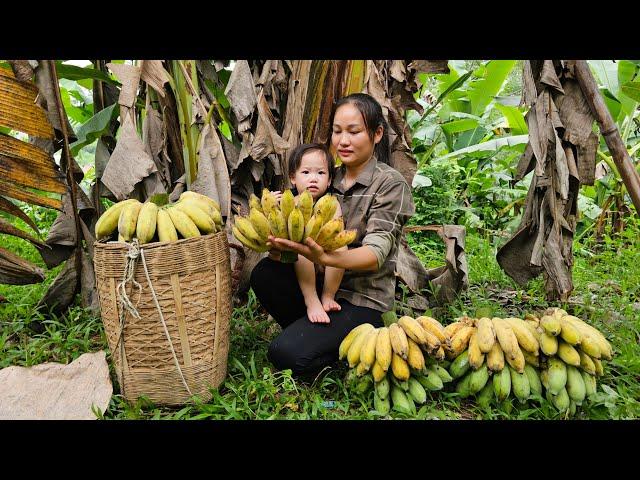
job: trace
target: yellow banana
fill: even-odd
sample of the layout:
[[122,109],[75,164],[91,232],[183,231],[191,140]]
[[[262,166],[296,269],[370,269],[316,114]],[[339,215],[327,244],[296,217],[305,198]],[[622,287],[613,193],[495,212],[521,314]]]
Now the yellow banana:
[[305,229],[304,236],[303,240],[309,237],[315,240],[319,232],[322,227],[322,218],[316,215],[312,215],[305,225]]
[[266,241],[271,232],[268,220],[262,212],[256,208],[252,208],[249,216],[249,220],[255,231],[259,236],[264,243]]
[[517,318],[505,318],[505,320],[511,327],[521,347],[528,352],[537,354],[539,347],[538,341],[535,337],[525,325],[523,321]]
[[278,207],[277,201],[274,195],[268,189],[264,188],[262,193],[261,204],[263,212],[268,218],[270,213],[274,209]]
[[410,338],[407,338],[408,346],[408,357],[407,362],[409,366],[416,370],[421,371],[425,366],[425,360],[421,350],[418,344]]
[[563,340],[569,344],[574,345],[579,345],[581,341],[582,336],[580,332],[571,321],[567,320],[565,316],[560,318],[561,330],[560,335]]
[[323,225],[318,234],[315,240],[317,243],[321,245],[344,229],[344,224],[342,218],[338,218],[329,221]]
[[360,354],[368,335],[373,328],[371,325],[371,328],[367,328],[360,331],[349,347],[347,354],[347,360],[351,368],[355,367],[359,363],[360,359]]
[[378,329],[374,329],[368,333],[360,352],[360,363],[363,363],[368,369],[372,367],[375,361],[376,357],[376,343],[379,331]]
[[499,342],[495,341],[493,345],[491,350],[487,354],[486,362],[489,369],[495,372],[500,371],[504,368],[505,363],[504,354],[500,346]]
[[391,368],[393,374],[395,378],[401,381],[408,380],[410,375],[410,371],[408,363],[396,353],[393,353],[392,357]]
[[482,353],[487,353],[491,351],[496,340],[492,322],[490,318],[486,317],[483,317],[478,320],[477,325],[478,331],[477,335],[478,337],[477,339],[479,348]]
[[402,358],[406,360],[408,357],[408,346],[407,337],[405,331],[396,323],[392,323],[389,327],[389,333],[392,350]]
[[505,355],[509,359],[514,360],[522,355],[517,338],[510,325],[500,318],[495,317],[491,319],[497,339]]
[[302,213],[298,208],[294,208],[290,213],[288,217],[288,229],[289,239],[296,242],[300,242],[304,235],[304,219]]
[[121,211],[118,222],[118,228],[119,234],[123,237],[125,241],[131,241],[136,233],[137,219],[142,205],[143,204],[136,200],[135,201],[124,206]]
[[183,212],[179,209],[175,208],[175,206],[171,206],[166,209],[166,211],[169,215],[177,231],[185,238],[197,237],[201,236],[199,229],[191,219]]
[[540,367],[540,362],[538,356],[534,355],[531,353],[525,350],[521,350],[525,359],[525,362],[536,367]]
[[280,209],[285,219],[288,220],[291,213],[295,207],[295,201],[293,193],[288,189],[286,189],[281,198],[280,203]]
[[561,331],[561,327],[559,319],[552,315],[544,315],[540,320],[540,326],[545,330],[548,335],[555,336],[559,335]]
[[215,200],[205,195],[190,191],[185,191],[180,195],[179,200],[183,200],[189,198],[193,198],[203,200],[208,203],[214,208],[219,211],[221,210],[220,204]]
[[420,316],[415,319],[422,326],[424,330],[434,335],[441,344],[447,344],[448,338],[445,332],[444,326],[434,318],[427,316]]
[[583,370],[592,375],[596,375],[596,369],[595,364],[591,357],[584,352],[579,350],[580,362],[580,366]]
[[351,244],[356,238],[357,234],[357,230],[353,229],[354,230],[343,230],[338,233],[332,238],[329,239],[321,245],[325,251],[333,251],[344,246]]
[[249,198],[249,205],[250,209],[257,209],[259,212],[264,214],[261,203],[260,199],[256,195],[252,193]]
[[96,240],[110,235],[118,228],[119,218],[123,208],[128,205],[139,201],[135,199],[130,199],[118,202],[108,208],[99,218],[95,226]]
[[386,375],[386,371],[382,369],[382,368],[378,362],[376,361],[371,369],[372,375],[375,383],[382,381],[385,377]]
[[143,205],[140,210],[137,221],[136,230],[136,236],[141,245],[150,242],[154,236],[156,231],[156,227],[158,208],[156,204],[150,201],[146,201]]
[[591,359],[594,364],[596,372],[596,375],[601,376],[604,374],[604,370],[603,365],[600,359],[595,358],[591,358]]
[[570,344],[563,341],[559,341],[557,354],[566,364],[578,367],[580,364],[580,356],[577,350]]
[[376,343],[376,361],[385,372],[387,371],[390,365],[391,361],[392,350],[390,338],[389,333],[389,329],[386,327],[381,327],[379,331]]
[[268,219],[271,231],[273,236],[277,238],[281,238],[288,239],[288,228],[281,211],[277,208],[273,208],[268,215]]
[[462,353],[467,347],[472,334],[473,334],[476,329],[472,326],[464,325],[451,339],[451,344],[449,349],[450,357],[456,357]]
[[541,351],[547,356],[551,356],[556,354],[558,349],[558,338],[547,333],[547,331],[542,331],[539,336],[539,343]]
[[359,334],[363,332],[375,328],[370,323],[364,323],[352,329],[342,341],[339,347],[339,359],[341,360],[345,358],[350,347],[352,343]]
[[157,227],[158,237],[160,242],[172,242],[178,240],[178,235],[174,225],[169,215],[164,208],[160,208],[157,213]]
[[[421,326],[416,320],[411,317],[407,316],[403,316],[397,320],[398,325],[405,331],[406,335],[419,345],[427,345],[427,339],[425,330]],[[439,348],[439,341],[438,346]]]
[[463,327],[467,325],[463,322],[461,321],[457,321],[452,323],[445,326],[444,328],[444,332],[446,336],[450,339]]
[[305,226],[313,214],[313,198],[311,194],[308,190],[304,190],[299,196],[297,205],[300,210],[303,214],[304,220]]
[[361,377],[366,373],[368,372],[370,367],[369,367],[363,363],[359,363],[356,368],[355,372],[357,377]]
[[478,334],[476,329],[471,336],[468,346],[468,357],[470,366],[475,370],[478,370],[483,364],[485,359],[485,355],[480,349],[478,343]]
[[332,220],[334,216],[338,206],[338,201],[336,197],[330,194],[326,194],[317,201],[314,207],[313,213],[320,216],[323,220],[323,224],[325,224]]
[[523,373],[526,363],[522,350],[517,345],[516,349],[516,353],[515,358],[511,358],[506,354],[505,358],[508,364],[519,373]]
[[235,216],[234,224],[243,236],[248,239],[259,244],[263,242],[262,238],[256,231],[251,223],[249,219],[239,216]]
[[232,232],[235,238],[241,242],[245,246],[259,253],[263,253],[269,250],[269,248],[266,244],[257,242],[244,236],[242,232],[238,229],[237,225],[232,225]]
[[188,216],[202,233],[207,233],[215,232],[216,229],[214,220],[206,211],[202,209],[196,204],[185,201],[174,204],[174,208],[179,210]]

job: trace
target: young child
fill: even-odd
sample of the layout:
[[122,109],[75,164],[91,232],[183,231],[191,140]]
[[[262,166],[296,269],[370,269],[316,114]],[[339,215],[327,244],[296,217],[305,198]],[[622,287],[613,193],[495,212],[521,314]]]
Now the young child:
[[[288,171],[289,177],[297,195],[301,194],[304,190],[308,190],[313,197],[314,203],[325,194],[333,178],[334,166],[334,161],[327,147],[319,143],[301,144],[293,150],[289,158]],[[309,320],[314,323],[329,323],[327,312],[340,310],[341,306],[336,302],[334,298],[343,277],[344,269],[329,267],[324,268],[324,280],[321,295],[319,299],[316,287],[316,266],[306,258],[300,255],[294,266],[297,278],[304,298]],[[339,205],[334,218],[343,216]],[[278,191],[276,195],[280,199],[281,195]],[[347,250],[346,246],[338,250]]]

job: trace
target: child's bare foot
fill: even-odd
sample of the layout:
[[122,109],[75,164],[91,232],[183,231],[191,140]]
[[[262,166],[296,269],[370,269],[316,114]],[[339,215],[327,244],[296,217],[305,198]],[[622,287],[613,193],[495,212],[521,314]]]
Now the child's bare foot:
[[337,303],[333,297],[329,296],[324,296],[323,294],[322,299],[322,305],[325,312],[335,311],[339,311],[341,310],[341,306]]
[[317,304],[312,305],[311,307],[307,307],[307,315],[309,319],[312,323],[329,323],[330,320],[321,303],[318,300]]

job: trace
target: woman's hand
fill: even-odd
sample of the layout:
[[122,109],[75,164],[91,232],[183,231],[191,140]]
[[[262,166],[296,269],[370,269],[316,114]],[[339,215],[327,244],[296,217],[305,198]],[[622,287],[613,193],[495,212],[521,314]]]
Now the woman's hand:
[[286,239],[269,236],[268,241],[273,247],[274,249],[282,251],[293,251],[305,257],[314,263],[323,265],[327,254],[322,247],[310,238],[305,239],[305,244],[303,244]]

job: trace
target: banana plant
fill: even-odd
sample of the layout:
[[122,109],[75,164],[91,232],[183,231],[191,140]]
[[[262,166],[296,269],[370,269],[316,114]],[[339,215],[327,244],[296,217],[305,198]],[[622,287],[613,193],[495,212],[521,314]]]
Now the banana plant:
[[431,77],[421,76],[423,87],[418,93],[418,99],[426,108],[422,116],[409,111],[408,121],[413,130],[413,151],[418,161],[418,172],[412,185],[417,188],[430,186],[429,166],[453,162],[463,184],[460,191],[461,199],[459,211],[463,213],[469,226],[482,225],[472,206],[478,201],[495,203],[502,216],[511,214],[516,215],[525,198],[526,187],[511,188],[508,184],[510,170],[528,142],[528,129],[524,117],[524,107],[519,106],[519,97],[510,94],[505,89],[508,77],[516,65],[515,60],[495,60],[481,63],[477,68],[468,70],[463,62],[449,61],[450,74],[439,74]]
[[[66,183],[53,158],[48,152],[37,146],[26,141],[26,135],[47,139],[54,139],[54,130],[45,111],[36,101],[40,92],[31,79],[33,74],[32,66],[26,61],[11,61],[11,69],[0,65],[0,158],[0,212],[22,220],[38,234],[38,228],[23,211],[20,202],[62,210],[62,196],[67,190]],[[6,249],[0,247],[0,283],[21,285],[41,282],[45,278],[43,270]],[[39,249],[47,248],[43,241],[15,226],[10,222],[0,218],[0,232],[21,238],[30,242]]]

